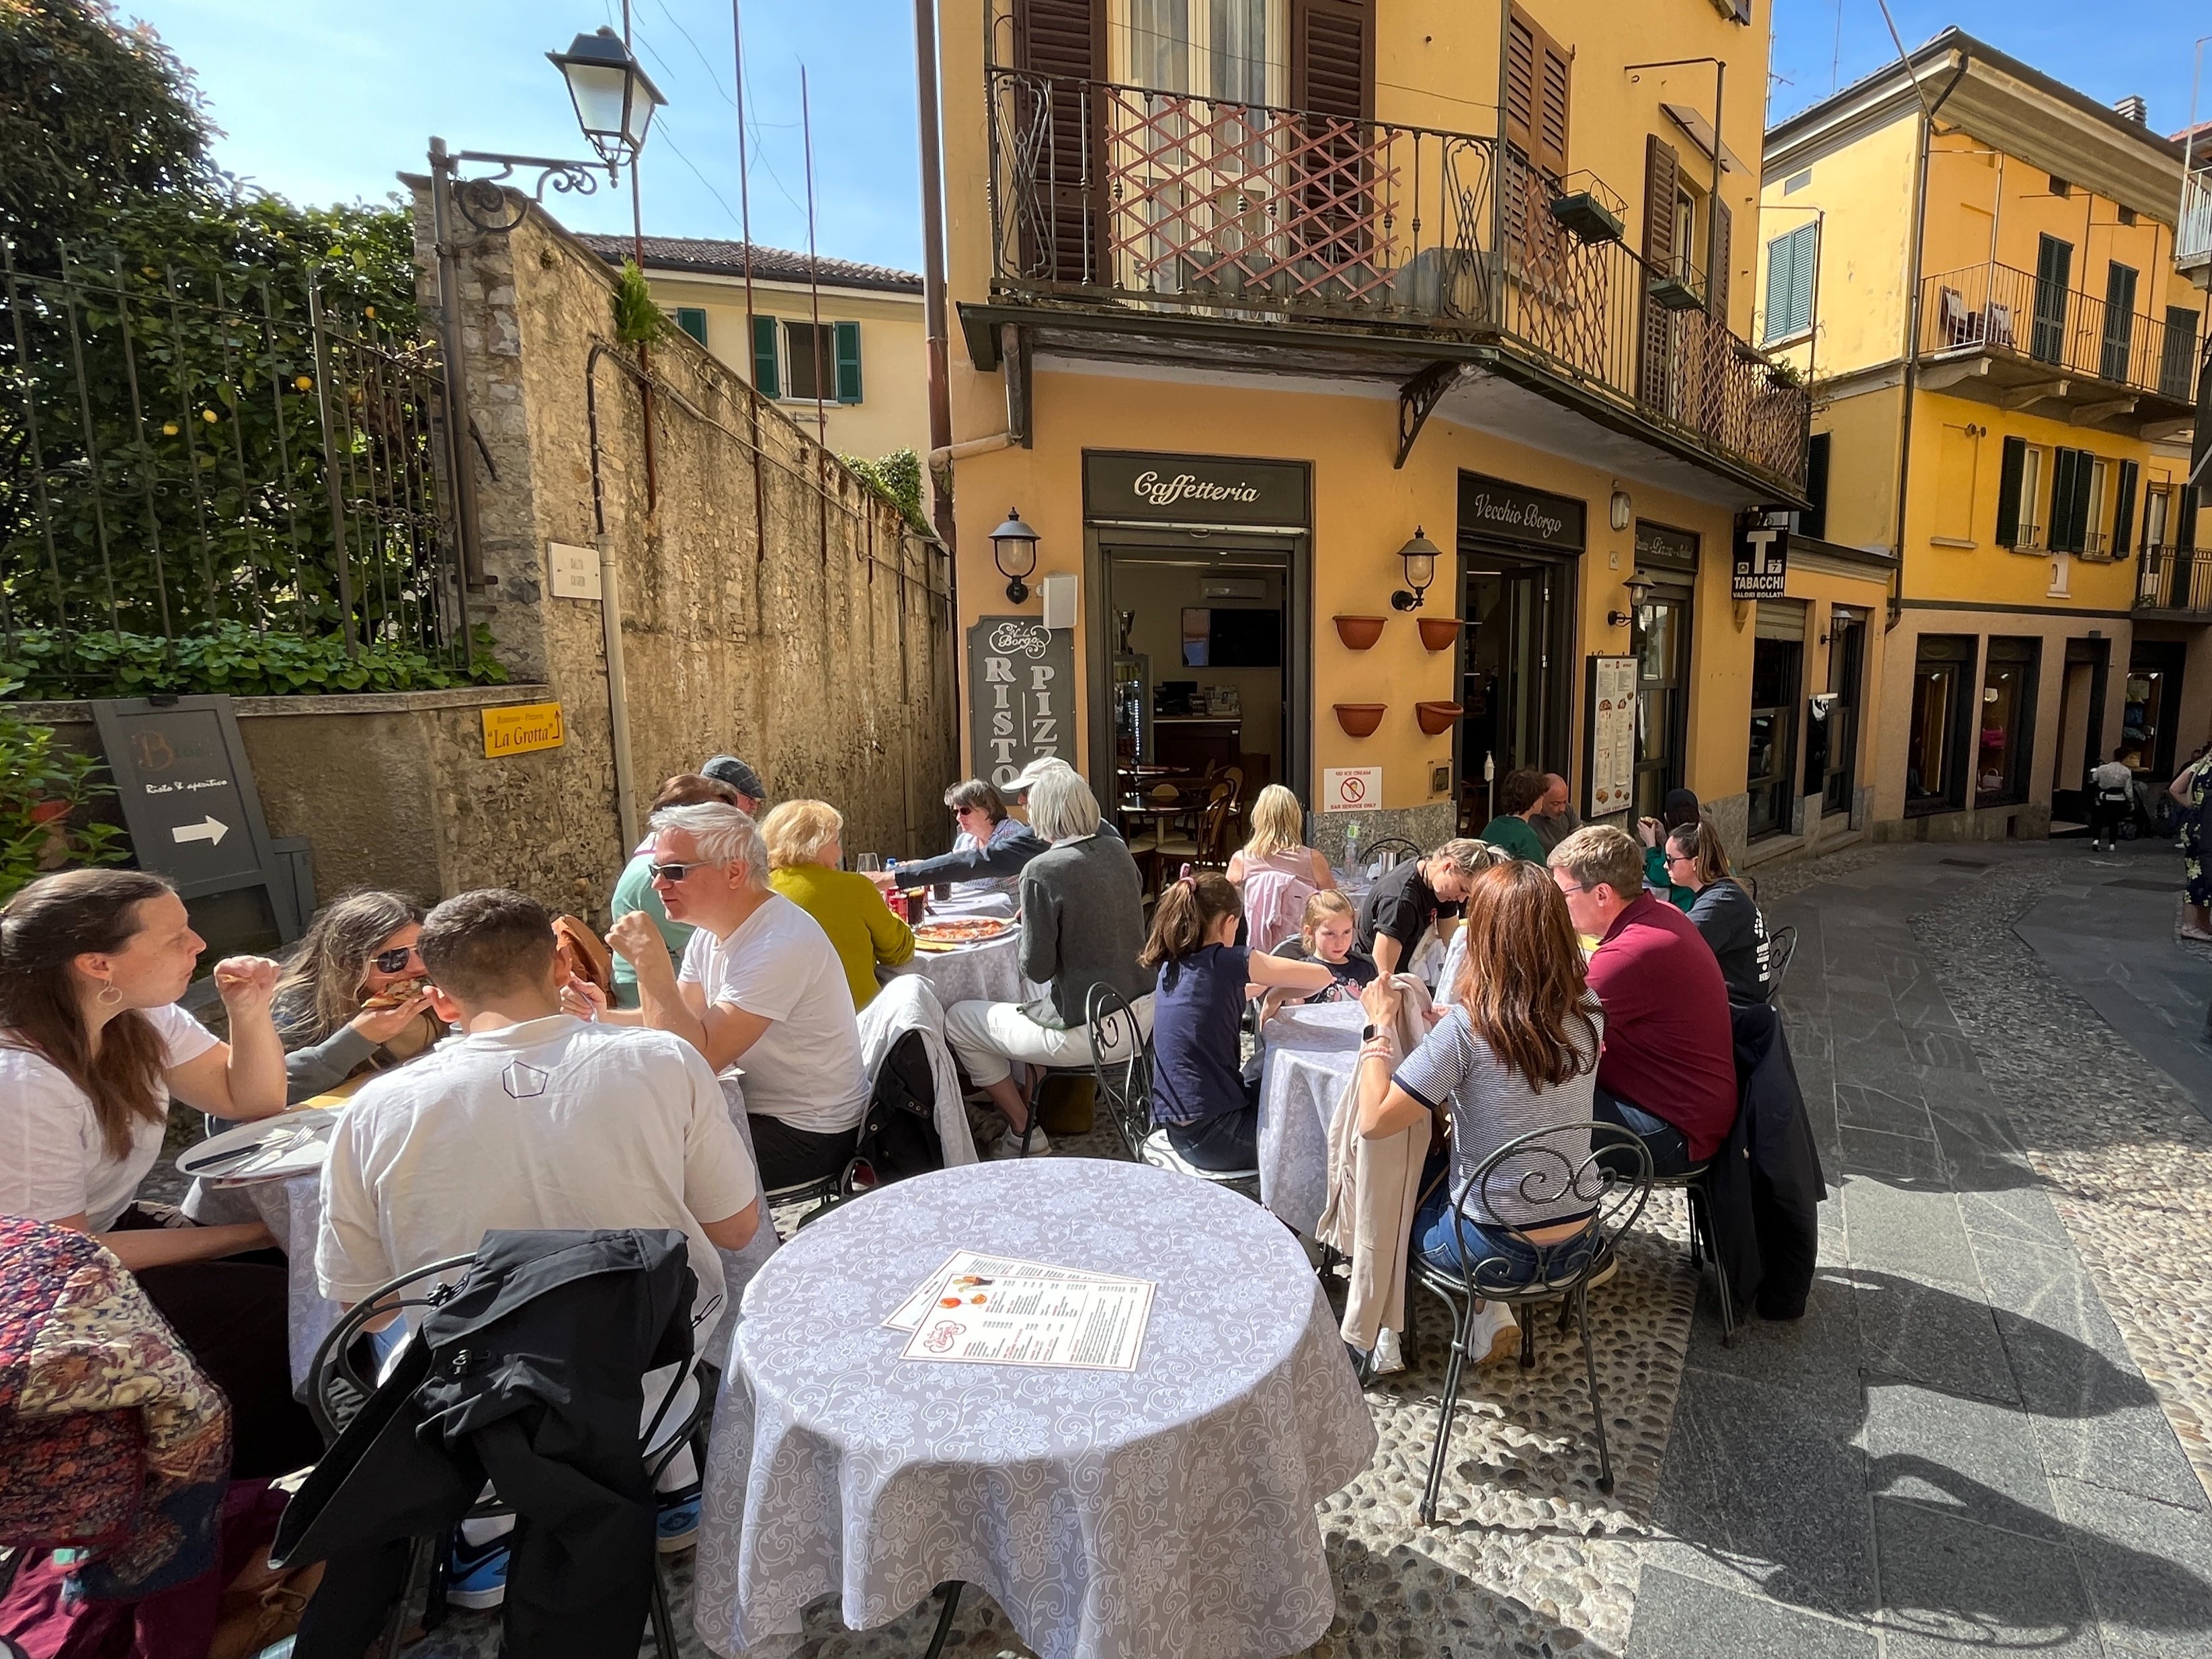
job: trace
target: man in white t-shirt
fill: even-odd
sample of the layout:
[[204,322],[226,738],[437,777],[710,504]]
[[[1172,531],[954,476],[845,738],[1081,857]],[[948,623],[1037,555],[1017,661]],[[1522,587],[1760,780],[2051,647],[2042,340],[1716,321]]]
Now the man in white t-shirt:
[[2093,850],[2116,850],[2119,827],[2132,819],[2135,805],[2133,770],[2124,761],[2130,747],[2124,744],[2114,750],[2111,759],[2092,769],[2089,779],[2089,812]]
[[[432,981],[432,1007],[455,1034],[413,1061],[371,1079],[341,1116],[322,1176],[323,1220],[314,1260],[322,1294],[344,1305],[361,1301],[388,1279],[475,1249],[489,1229],[675,1228],[685,1234],[698,1290],[691,1313],[696,1330],[710,1329],[722,1309],[726,1281],[718,1251],[744,1249],[762,1217],[757,1180],[714,1073],[690,1047],[663,1033],[595,1025],[564,1012],[550,914],[526,895],[482,889],[441,902],[425,921],[417,947]],[[496,1606],[505,1589],[504,1529],[488,1525],[465,1531],[453,1559],[454,1597],[470,1607]],[[697,1502],[687,1462],[666,1485],[659,1528],[662,1548],[680,1547],[697,1529]]]
[[742,1062],[742,1088],[763,1184],[771,1191],[837,1173],[849,1158],[868,1091],[851,993],[835,948],[815,918],[769,887],[766,851],[750,817],[720,802],[669,808],[655,814],[653,881],[670,918],[696,927],[678,970],[657,928],[641,911],[617,919],[609,941],[636,969],[641,1009],[601,1012],[601,1018],[632,1022],[683,1037],[719,1072]]

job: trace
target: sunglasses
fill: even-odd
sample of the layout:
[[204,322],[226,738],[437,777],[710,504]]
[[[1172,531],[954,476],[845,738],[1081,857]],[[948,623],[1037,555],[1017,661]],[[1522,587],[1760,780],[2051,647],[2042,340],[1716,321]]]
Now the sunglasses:
[[655,881],[681,883],[691,870],[708,866],[704,860],[690,863],[656,863],[647,866],[650,878]]
[[398,974],[405,970],[416,956],[416,946],[407,946],[380,951],[371,957],[371,964],[377,971],[387,974]]

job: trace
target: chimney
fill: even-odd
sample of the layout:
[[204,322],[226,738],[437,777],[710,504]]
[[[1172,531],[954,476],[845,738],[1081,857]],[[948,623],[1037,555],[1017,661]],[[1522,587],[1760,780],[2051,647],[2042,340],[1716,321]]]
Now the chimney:
[[2147,125],[2148,118],[2147,103],[2142,96],[2131,94],[2118,100],[2114,106],[2116,112],[2124,118],[2139,125]]

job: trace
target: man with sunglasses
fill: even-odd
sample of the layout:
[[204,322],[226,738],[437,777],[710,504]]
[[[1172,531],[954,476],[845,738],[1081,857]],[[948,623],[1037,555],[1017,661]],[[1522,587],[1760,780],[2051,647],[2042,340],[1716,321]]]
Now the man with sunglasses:
[[836,1173],[848,1159],[868,1098],[853,995],[835,947],[815,918],[769,886],[766,849],[750,817],[727,805],[705,802],[655,812],[653,884],[671,920],[696,927],[680,966],[672,959],[659,931],[641,911],[617,920],[609,943],[635,967],[641,1006],[637,1011],[601,1011],[602,1018],[669,1031],[687,1040],[720,1073],[743,1062],[742,1087],[763,1188],[772,1191]]

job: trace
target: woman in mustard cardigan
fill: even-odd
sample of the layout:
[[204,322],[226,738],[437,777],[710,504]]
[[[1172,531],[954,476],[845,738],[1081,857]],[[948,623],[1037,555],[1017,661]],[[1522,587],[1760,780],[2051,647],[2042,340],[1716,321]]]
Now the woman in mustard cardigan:
[[818,800],[800,799],[784,802],[769,811],[759,827],[769,856],[771,887],[811,915],[826,932],[844,967],[856,1010],[866,1007],[878,992],[877,967],[896,968],[912,959],[915,948],[911,927],[891,912],[883,893],[866,876],[841,869],[842,817],[834,806]]

